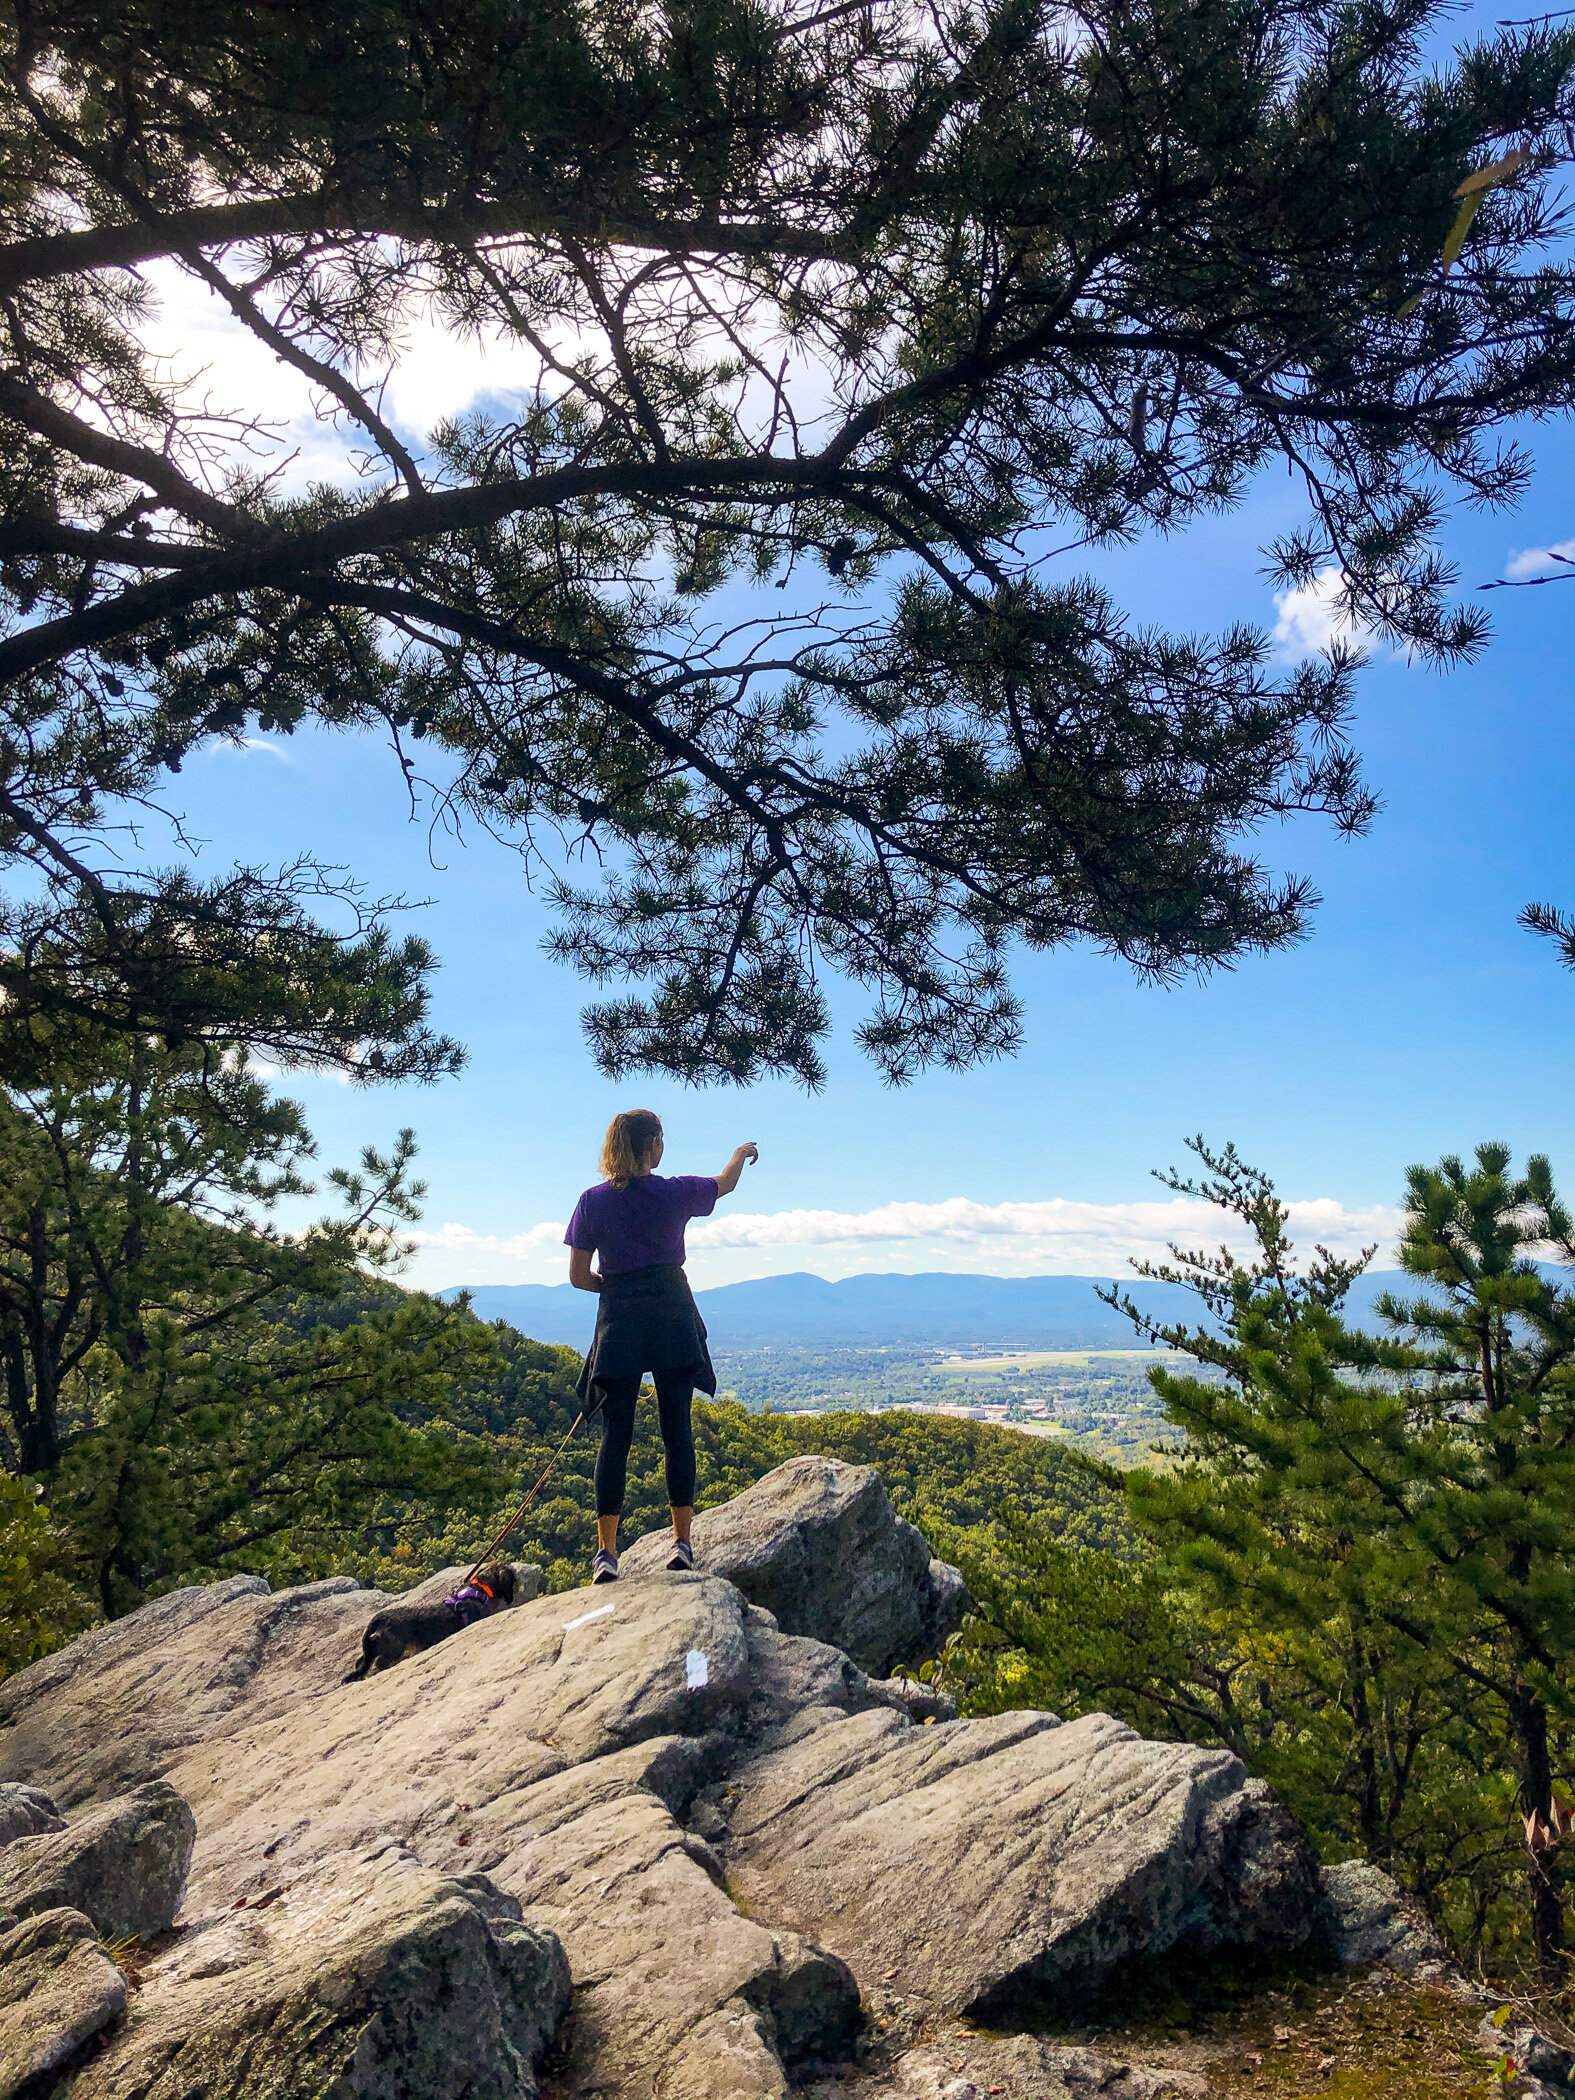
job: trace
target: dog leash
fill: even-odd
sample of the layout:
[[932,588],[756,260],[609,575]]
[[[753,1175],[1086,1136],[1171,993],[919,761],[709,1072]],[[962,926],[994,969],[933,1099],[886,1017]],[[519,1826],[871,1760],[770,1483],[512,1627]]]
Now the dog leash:
[[580,1425],[594,1409],[581,1409],[568,1433],[527,1495],[473,1566],[466,1578],[467,1583],[472,1582],[476,1574],[489,1560],[519,1522],[561,1458]]

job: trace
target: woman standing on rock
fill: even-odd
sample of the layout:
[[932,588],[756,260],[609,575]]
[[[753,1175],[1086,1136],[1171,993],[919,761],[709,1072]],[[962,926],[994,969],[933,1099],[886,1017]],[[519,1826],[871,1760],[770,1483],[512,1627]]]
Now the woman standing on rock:
[[660,1177],[657,1173],[665,1141],[659,1117],[646,1110],[616,1115],[606,1133],[599,1161],[605,1181],[581,1194],[566,1232],[572,1285],[600,1295],[595,1331],[577,1389],[583,1403],[601,1403],[604,1427],[595,1472],[598,1543],[592,1578],[598,1585],[618,1579],[617,1538],[641,1378],[649,1370],[655,1384],[674,1534],[668,1569],[685,1571],[694,1567],[691,1537],[696,1472],[690,1405],[695,1387],[713,1396],[717,1387],[704,1326],[684,1272],[686,1223],[710,1214],[717,1200],[736,1188],[745,1163],[759,1159],[755,1144],[742,1144],[717,1176]]

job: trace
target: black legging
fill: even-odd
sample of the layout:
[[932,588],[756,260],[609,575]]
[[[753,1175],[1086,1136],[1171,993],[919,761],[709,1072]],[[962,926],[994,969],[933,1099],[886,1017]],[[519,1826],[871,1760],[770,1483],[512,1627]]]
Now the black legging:
[[[627,1461],[632,1442],[641,1378],[640,1374],[597,1382],[604,1396],[602,1436],[595,1469],[597,1517],[621,1516],[626,1484]],[[675,1508],[693,1507],[696,1484],[696,1467],[691,1415],[693,1381],[685,1369],[668,1369],[652,1373],[657,1395],[659,1423],[665,1450],[668,1501]]]

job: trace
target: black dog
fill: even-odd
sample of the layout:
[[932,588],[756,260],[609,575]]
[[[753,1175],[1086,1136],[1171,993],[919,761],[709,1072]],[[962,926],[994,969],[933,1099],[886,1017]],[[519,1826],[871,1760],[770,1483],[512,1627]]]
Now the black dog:
[[425,1650],[480,1619],[513,1604],[517,1580],[512,1565],[493,1561],[480,1568],[470,1582],[437,1602],[417,1605],[394,1605],[375,1613],[364,1628],[362,1656],[342,1683],[358,1681],[369,1673],[386,1669],[410,1655]]

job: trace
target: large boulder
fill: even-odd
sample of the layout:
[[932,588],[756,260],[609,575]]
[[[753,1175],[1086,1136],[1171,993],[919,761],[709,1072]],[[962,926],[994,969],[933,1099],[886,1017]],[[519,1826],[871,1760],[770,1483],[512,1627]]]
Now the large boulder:
[[0,1912],[23,1918],[60,1907],[84,1913],[105,1939],[152,1938],[169,1927],[180,1905],[196,1835],[196,1823],[188,1803],[166,1782],[160,1779],[54,1832],[16,1839],[0,1853]]
[[367,1618],[392,1599],[342,1576],[272,1594],[265,1579],[240,1574],[215,1584],[169,1593],[15,1673],[0,1684],[0,1779],[47,1783],[53,1798],[67,1812],[83,1802],[99,1802],[168,1772],[180,1749],[213,1731],[223,1735],[242,1719],[287,1713],[325,1691],[354,1661]]
[[[695,1518],[693,1542],[700,1569],[733,1582],[751,1602],[771,1612],[783,1631],[836,1645],[875,1676],[929,1657],[961,1622],[969,1600],[959,1571],[935,1559],[920,1531],[894,1513],[877,1469],[819,1456],[788,1460],[729,1503],[702,1511]],[[621,1557],[624,1578],[656,1573],[664,1567],[671,1539],[661,1531],[640,1539]]]
[[182,1635],[192,1625],[244,1597],[270,1594],[270,1584],[260,1576],[239,1574],[211,1584],[194,1585],[162,1595],[121,1618],[90,1630],[60,1649],[6,1678],[3,1689],[7,1710],[46,1692],[57,1692],[101,1665],[121,1665],[139,1654],[151,1652]]
[[127,1977],[101,1946],[93,1923],[79,1912],[57,1907],[21,1922],[8,1921],[0,1933],[0,2100],[9,2100],[25,2086],[61,2069],[82,2046],[124,2012],[128,1994]]
[[481,1876],[446,1879],[424,1868],[399,1846],[389,1845],[370,1853],[329,1860],[266,1909],[226,1913],[185,1936],[176,1954],[146,1971],[128,2017],[64,2087],[71,2100],[122,2100],[131,2093],[173,2100],[182,2095],[219,2092],[239,2100],[536,2100],[536,2067],[569,1999],[568,1966],[554,1937],[521,1923],[519,1906]]
[[536,1788],[530,1804],[512,1804],[507,1818],[511,1848],[490,1870],[501,1885],[516,1891],[533,1919],[551,1927],[563,1940],[579,1995],[563,2082],[565,2095],[716,2094],[729,2100],[783,2100],[794,2065],[840,2052],[857,2021],[860,1991],[846,1965],[812,1944],[741,1913],[728,1892],[719,1856],[683,1815],[709,1762],[682,1738],[664,1738],[569,1770]]
[[1102,1713],[1060,1726],[1052,1715],[1021,1712],[919,1728],[881,1710],[810,1731],[737,1767],[727,1846],[729,1884],[750,1911],[782,1921],[844,1956],[862,1984],[894,1976],[906,1991],[947,2012],[1006,2018],[1025,2001],[1073,2004],[1126,1956],[1162,1952],[1181,1941],[1205,1951],[1232,1943],[1293,1949],[1312,1934],[1318,1906],[1317,1864],[1297,1826],[1230,1753],[1147,1741]]
[[[0,1778],[31,1782],[47,1771],[54,1800],[67,1810],[167,1773],[183,1748],[212,1732],[228,1737],[247,1725],[285,1717],[336,1687],[358,1657],[365,1624],[379,1609],[429,1593],[441,1596],[467,1571],[452,1568],[402,1596],[362,1588],[352,1577],[335,1577],[274,1593],[264,1579],[245,1575],[163,1596],[0,1682]],[[486,1647],[494,1620],[486,1620],[443,1643],[445,1651]],[[60,1728],[59,1715],[81,1711],[94,1716],[91,1726]],[[522,1563],[533,1587],[534,1568]]]

